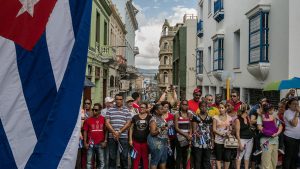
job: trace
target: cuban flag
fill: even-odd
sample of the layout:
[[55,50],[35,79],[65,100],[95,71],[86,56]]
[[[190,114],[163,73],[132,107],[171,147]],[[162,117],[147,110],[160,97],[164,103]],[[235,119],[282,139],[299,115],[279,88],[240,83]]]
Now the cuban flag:
[[0,169],[53,169],[58,168],[65,169],[74,168],[77,154],[80,130],[80,119],[79,112],[85,73],[89,40],[91,7],[91,0],[0,0],[0,115]]

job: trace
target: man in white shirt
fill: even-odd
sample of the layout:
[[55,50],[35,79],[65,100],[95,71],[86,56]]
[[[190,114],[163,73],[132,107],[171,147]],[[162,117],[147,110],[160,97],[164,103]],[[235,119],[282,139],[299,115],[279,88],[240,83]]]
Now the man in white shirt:
[[110,97],[106,97],[105,100],[105,109],[102,109],[101,111],[101,115],[105,117],[106,116],[106,112],[107,112],[109,108],[113,107],[114,103],[114,98]]

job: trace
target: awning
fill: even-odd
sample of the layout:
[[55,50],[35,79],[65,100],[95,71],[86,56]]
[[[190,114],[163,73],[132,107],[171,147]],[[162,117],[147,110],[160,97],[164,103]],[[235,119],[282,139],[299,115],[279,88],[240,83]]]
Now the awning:
[[85,78],[84,85],[84,87],[95,87],[95,84],[91,82],[88,78]]

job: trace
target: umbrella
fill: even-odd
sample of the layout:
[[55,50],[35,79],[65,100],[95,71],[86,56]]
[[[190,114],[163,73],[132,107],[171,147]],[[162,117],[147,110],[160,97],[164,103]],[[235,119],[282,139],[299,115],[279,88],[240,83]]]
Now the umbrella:
[[288,80],[282,80],[279,87],[279,90],[288,89],[289,89],[293,88],[298,89],[300,88],[300,78],[296,77],[293,78]]
[[266,85],[263,90],[266,91],[271,91],[278,90],[279,89],[280,81],[275,81],[277,82],[272,82]]
[[263,90],[266,91],[282,90],[287,89],[296,88],[296,89],[300,88],[300,78],[296,77],[293,78],[288,80],[284,80],[272,82],[266,85]]

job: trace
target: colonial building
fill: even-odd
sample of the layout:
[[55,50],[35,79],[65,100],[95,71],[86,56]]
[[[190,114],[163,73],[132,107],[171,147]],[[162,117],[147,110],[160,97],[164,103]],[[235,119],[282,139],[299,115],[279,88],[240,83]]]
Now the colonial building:
[[120,85],[125,86],[127,86],[128,82],[129,84],[129,91],[120,91],[125,95],[123,96],[129,95],[133,92],[135,91],[135,80],[138,76],[137,75],[137,70],[135,66],[135,56],[140,53],[139,52],[139,48],[135,46],[135,35],[136,37],[135,31],[138,30],[138,23],[136,19],[136,15],[138,11],[134,6],[132,0],[112,0],[114,4],[116,4],[122,18],[123,23],[125,23],[125,28],[127,32],[125,38],[125,44],[126,48],[125,48],[126,70],[126,74],[123,74],[121,78],[122,79],[121,83],[125,83]]
[[196,34],[197,16],[185,14],[183,18],[183,24],[178,30],[173,40],[173,85],[178,87],[177,91],[180,99],[191,99],[193,96],[193,91],[196,87],[196,77],[195,79],[196,61],[195,56],[196,40],[195,36]]
[[107,95],[107,91],[108,77],[109,68],[106,63],[110,61],[116,55],[116,51],[112,49],[109,45],[109,32],[110,16],[112,13],[110,6],[110,0],[93,0],[92,6],[92,10],[90,37],[89,45],[87,66],[86,75],[87,80],[91,81],[95,86],[91,88],[89,87],[85,88],[84,95],[83,97],[92,99],[93,102],[97,102],[102,103],[104,99]]
[[[120,84],[121,74],[125,72],[120,72],[119,66],[124,63],[122,63],[122,59],[126,58],[125,57],[125,48],[126,50],[125,41],[125,36],[127,32],[125,28],[125,24],[124,24],[116,6],[117,5],[111,4],[110,6],[112,11],[112,15],[110,17],[110,31],[109,29],[110,37],[110,46],[116,53],[116,54],[113,58],[113,63],[112,61],[109,65],[108,63],[109,69],[109,74],[108,95],[114,98],[115,94],[116,94],[120,92]],[[128,88],[127,91],[129,90]]]
[[168,88],[172,84],[173,70],[172,66],[173,58],[173,39],[177,31],[182,25],[183,24],[178,24],[174,26],[170,26],[170,25],[167,19],[166,19],[162,27],[162,31],[161,36],[159,42],[159,49],[160,47],[159,56],[160,65],[159,63],[158,83],[158,86],[161,92]]
[[[196,60],[197,58],[197,74],[198,84],[203,90],[203,94],[207,94],[224,93],[225,83],[226,79],[230,79],[231,87],[240,91],[241,100],[253,104],[262,93],[262,88],[267,84],[274,81],[290,78],[294,76],[299,76],[300,68],[297,64],[299,63],[299,47],[296,47],[300,40],[300,25],[299,21],[300,15],[298,8],[300,5],[300,1],[292,0],[288,1],[272,0],[241,0],[237,1],[221,0],[199,0],[199,17],[197,29],[198,42]],[[278,100],[281,93],[277,92],[264,92],[264,94]]]

